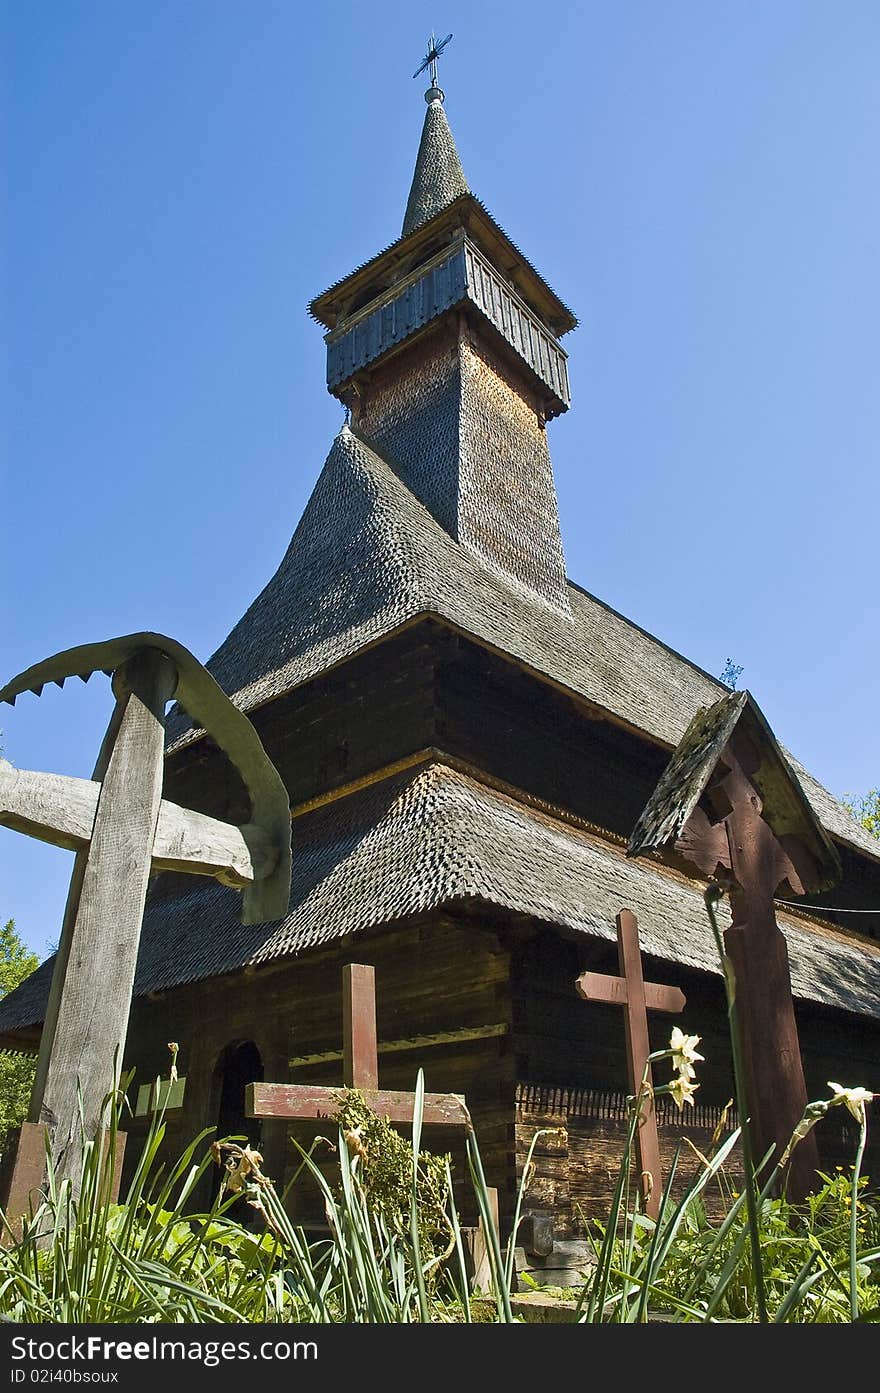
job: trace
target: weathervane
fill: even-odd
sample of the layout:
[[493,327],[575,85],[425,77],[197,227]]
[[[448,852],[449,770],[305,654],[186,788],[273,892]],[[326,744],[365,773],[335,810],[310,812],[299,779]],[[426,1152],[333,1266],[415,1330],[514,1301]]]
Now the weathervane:
[[432,30],[428,50],[421,64],[412,77],[417,77],[427,69],[430,69],[431,91],[441,91],[438,84],[437,61],[454,35],[449,34],[438,43]]

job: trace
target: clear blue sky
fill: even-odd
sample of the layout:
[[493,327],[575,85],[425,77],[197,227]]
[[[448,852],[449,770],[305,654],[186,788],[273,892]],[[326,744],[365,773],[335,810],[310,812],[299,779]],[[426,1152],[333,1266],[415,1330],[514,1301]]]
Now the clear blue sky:
[[[298,3],[288,0],[18,0],[3,7],[5,180],[2,680],[61,648],[148,627],[171,634],[206,660],[276,567],[316,479],[342,413],[325,391],[322,334],[304,312],[309,299],[398,236],[423,117],[425,79],[411,80],[431,29],[455,34],[440,69],[450,119],[470,186],[582,320],[568,341],[574,408],[549,428],[570,576],[717,676],[730,655],[782,741],[838,796],[880,783],[877,614],[878,430],[880,7],[875,0],[773,0],[772,4],[687,0],[526,4]],[[101,677],[2,708],[4,754],[19,766],[89,776],[112,703]],[[57,935],[72,857],[0,829],[0,911],[40,953]]]

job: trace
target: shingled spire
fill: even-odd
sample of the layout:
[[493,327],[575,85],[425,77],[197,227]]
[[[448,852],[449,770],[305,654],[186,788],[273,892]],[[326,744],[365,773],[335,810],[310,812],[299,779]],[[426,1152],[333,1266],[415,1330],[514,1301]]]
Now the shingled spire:
[[567,357],[558,340],[577,320],[468,189],[446,117],[434,70],[441,47],[432,40],[426,63],[432,63],[428,105],[401,237],[398,241],[311,303],[312,314],[328,328],[328,388],[349,408],[352,433],[379,455],[455,541],[515,583],[571,618],[554,482],[545,422],[569,407]]
[[469,191],[451,130],[444,109],[444,92],[433,84],[424,95],[428,104],[413,178],[407,203],[402,232],[404,237],[446,207],[457,197]]

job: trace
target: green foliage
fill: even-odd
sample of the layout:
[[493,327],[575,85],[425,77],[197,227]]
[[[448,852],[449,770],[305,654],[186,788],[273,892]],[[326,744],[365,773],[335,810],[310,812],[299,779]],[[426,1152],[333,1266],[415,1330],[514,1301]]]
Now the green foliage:
[[[783,1198],[764,1197],[760,1209],[761,1253],[766,1301],[771,1320],[801,1323],[849,1323],[852,1318],[848,1273],[853,1175],[841,1172],[834,1176],[822,1176],[823,1184],[803,1205],[793,1206]],[[696,1199],[687,1208],[668,1251],[659,1280],[652,1283],[651,1308],[683,1321],[721,1320],[752,1323],[756,1315],[756,1291],[742,1207],[735,1209],[733,1223],[709,1223],[702,1202]],[[880,1292],[875,1265],[880,1237],[880,1210],[876,1200],[860,1195],[857,1239],[863,1260],[857,1264],[858,1304],[861,1320],[876,1320],[880,1314]],[[627,1250],[622,1240],[616,1239],[613,1264],[621,1280],[625,1271],[640,1292],[655,1228],[649,1220],[636,1224]],[[862,1178],[860,1191],[868,1186]]]
[[0,997],[7,995],[35,970],[38,964],[37,955],[29,951],[18,936],[13,919],[9,919],[0,930]]
[[[26,1118],[34,1076],[35,1062],[34,1056],[0,1051],[0,1153],[4,1148],[9,1131]],[[37,955],[28,951],[16,932],[14,920],[10,919],[0,929],[0,998],[4,997],[34,971],[38,964]]]
[[[393,1232],[401,1234],[409,1230],[414,1156],[412,1143],[395,1131],[388,1121],[372,1111],[359,1090],[348,1088],[340,1091],[340,1104],[336,1119],[350,1155],[358,1167],[358,1177],[368,1203],[373,1212],[381,1216]],[[452,1231],[447,1213],[447,1157],[420,1151],[417,1170],[416,1191],[420,1243],[423,1254],[430,1259],[440,1258],[449,1248]]]
[[[326,1213],[328,1236],[315,1240],[293,1223],[257,1152],[225,1139],[195,1159],[202,1133],[169,1170],[158,1156],[165,1131],[161,1113],[155,1115],[123,1205],[110,1205],[109,1159],[124,1091],[108,1100],[111,1146],[83,1143],[80,1182],[56,1181],[50,1156],[46,1195],[19,1235],[0,1249],[0,1312],[19,1322],[231,1321],[333,1323],[472,1322],[493,1309],[496,1324],[516,1321],[511,1293],[519,1215],[540,1131],[532,1138],[505,1247],[497,1231],[475,1133],[466,1119],[468,1174],[483,1227],[492,1295],[472,1306],[464,1241],[456,1210],[449,1160],[420,1152],[424,1078],[419,1070],[415,1089],[412,1145],[373,1114],[357,1090],[341,1090],[333,1177],[305,1150],[291,1185],[315,1183]],[[628,1139],[606,1224],[593,1226],[595,1261],[585,1274],[573,1317],[580,1323],[645,1323],[657,1311],[678,1322],[842,1323],[880,1320],[880,1210],[860,1172],[867,1139],[866,1087],[829,1084],[833,1096],[809,1103],[782,1158],[758,1172],[752,1164],[747,1123],[717,1143],[681,1198],[675,1200],[678,1154],[672,1159],[655,1222],[642,1209],[635,1143],[648,1070],[630,1106]],[[860,1126],[852,1172],[822,1177],[822,1187],[798,1207],[777,1196],[791,1149],[834,1108],[844,1105]],[[668,1048],[651,1055],[649,1063],[671,1058],[680,1084],[694,1075],[699,1038],[675,1029]],[[224,1184],[210,1213],[190,1212],[189,1203],[212,1158],[225,1164]],[[736,984],[715,917],[716,886],[704,896],[732,1009]],[[243,1197],[266,1226],[260,1239],[228,1219],[228,1206]],[[726,1160],[739,1140],[745,1177],[743,1194],[734,1193],[724,1175]],[[727,1206],[721,1221],[709,1222],[702,1195],[710,1182],[717,1183]],[[737,1028],[731,1008],[730,1025],[738,1099],[742,1096]],[[675,1081],[654,1091],[672,1092]]]
[[[417,1145],[398,1148],[356,1096],[347,1099],[332,1178],[305,1150],[292,1185],[317,1185],[327,1216],[328,1236],[317,1240],[292,1223],[256,1152],[226,1143],[228,1184],[207,1214],[191,1207],[197,1184],[213,1161],[207,1133],[200,1134],[171,1166],[161,1158],[165,1122],[155,1115],[123,1204],[110,1205],[107,1154],[90,1143],[83,1147],[79,1200],[67,1179],[57,1184],[51,1169],[45,1201],[26,1222],[20,1240],[0,1249],[0,1313],[26,1323],[235,1322],[307,1323],[508,1322],[516,1319],[509,1295],[516,1227],[503,1248],[494,1228],[487,1234],[494,1295],[472,1302],[467,1292],[464,1248],[447,1164],[428,1162],[427,1210],[435,1216],[442,1196],[450,1242],[445,1251],[427,1250],[418,1235],[429,1218],[407,1223],[407,1196],[416,1193],[426,1159]],[[676,1322],[756,1321],[758,1306],[745,1201],[724,1182],[724,1164],[739,1135],[734,1131],[707,1162],[679,1203],[672,1200],[675,1165],[671,1167],[656,1225],[627,1199],[633,1169],[626,1158],[620,1190],[606,1226],[595,1225],[597,1262],[584,1279],[575,1316],[581,1323],[644,1322],[655,1311]],[[763,1190],[758,1196],[762,1269],[769,1320],[800,1323],[837,1323],[879,1319],[880,1206],[856,1171],[823,1177],[822,1188],[797,1207]],[[490,1208],[476,1137],[467,1131],[468,1167],[477,1206],[487,1224]],[[266,1230],[260,1237],[228,1219],[229,1205],[242,1196],[260,1213]],[[722,1221],[709,1222],[701,1196],[708,1182],[720,1181],[729,1206]],[[357,1127],[360,1146],[374,1148],[372,1181],[364,1153],[349,1139]],[[110,1108],[110,1131],[118,1125],[117,1110]]]
[[[124,1204],[108,1204],[111,1178],[109,1160],[115,1148],[84,1144],[76,1189],[69,1178],[57,1182],[50,1158],[44,1202],[24,1221],[20,1240],[7,1248],[0,1247],[0,1313],[28,1323],[224,1322],[277,1320],[290,1299],[276,1268],[279,1245],[272,1234],[258,1239],[223,1218],[229,1202],[215,1204],[210,1214],[189,1213],[186,1207],[196,1183],[213,1160],[209,1149],[197,1163],[194,1156],[205,1135],[197,1137],[169,1170],[158,1161],[165,1123],[154,1117]],[[118,1122],[118,1108],[109,1107],[109,1126],[114,1141]]]
[[880,839],[880,789],[876,788],[861,796],[845,795],[842,801],[852,814],[871,835]]

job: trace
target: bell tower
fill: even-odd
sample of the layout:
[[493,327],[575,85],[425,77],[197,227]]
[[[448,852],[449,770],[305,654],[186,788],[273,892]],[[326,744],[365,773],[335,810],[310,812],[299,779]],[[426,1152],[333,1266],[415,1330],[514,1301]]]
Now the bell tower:
[[425,118],[400,238],[311,303],[311,314],[326,327],[328,389],[350,408],[352,432],[380,454],[455,540],[566,615],[570,614],[555,487],[546,434],[546,422],[570,406],[567,356],[558,339],[577,324],[575,318],[468,188],[436,79],[436,48]]

